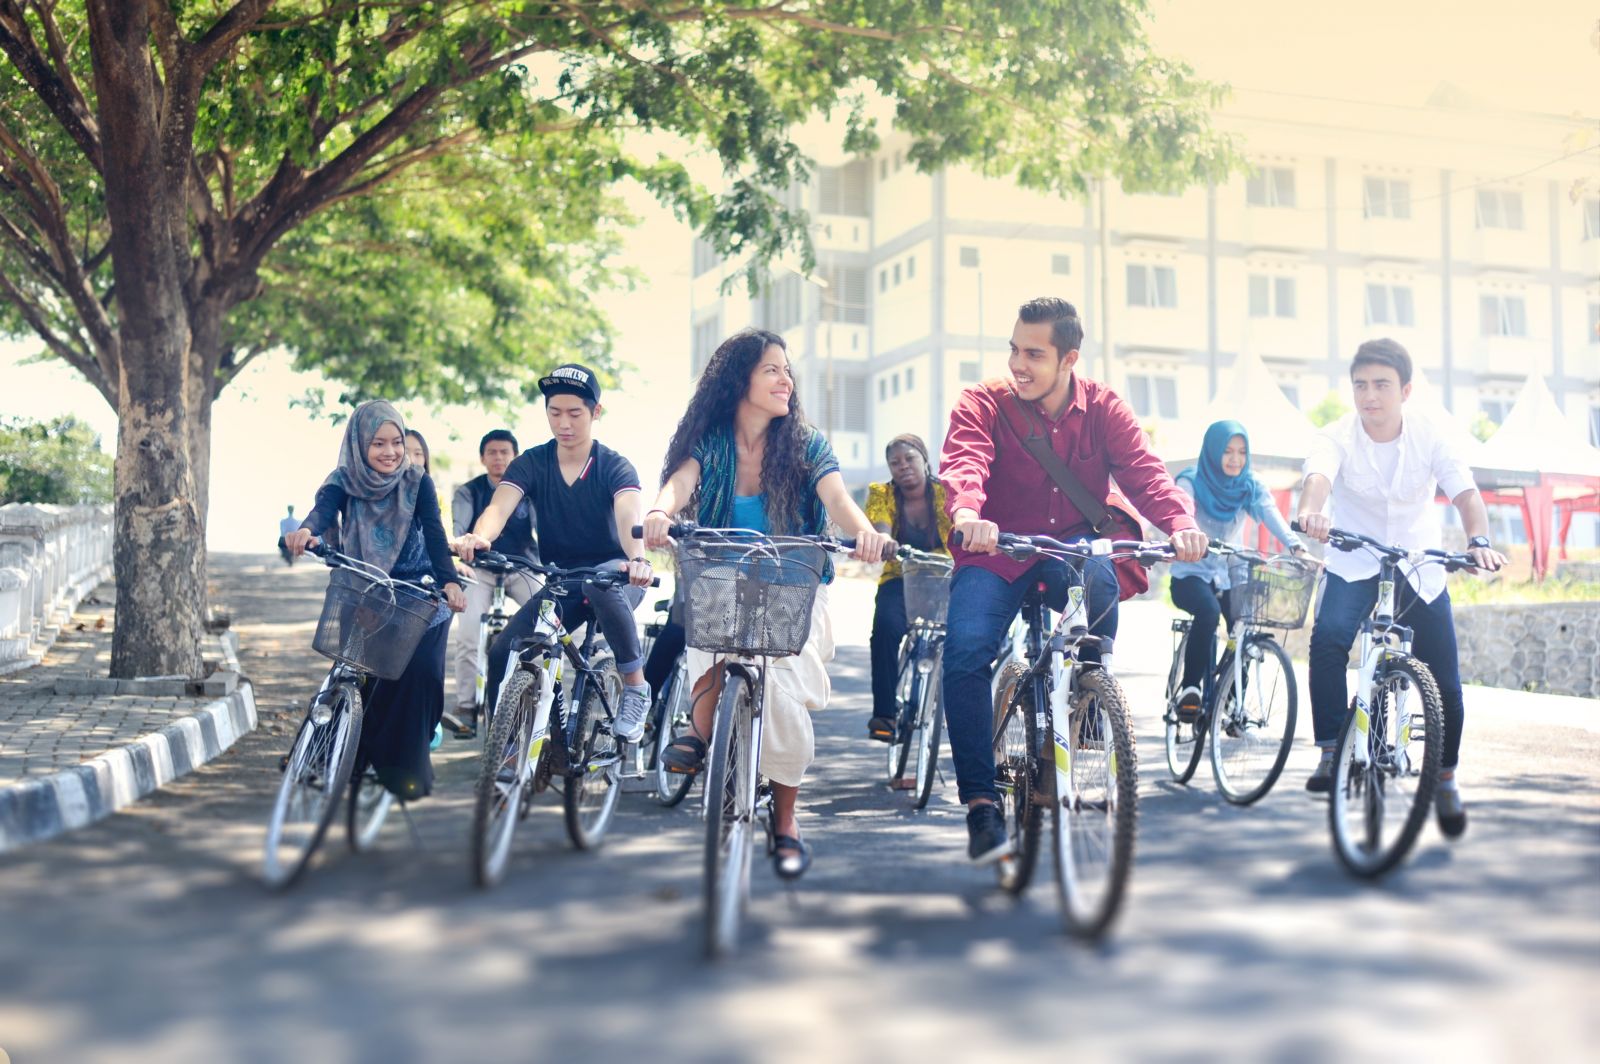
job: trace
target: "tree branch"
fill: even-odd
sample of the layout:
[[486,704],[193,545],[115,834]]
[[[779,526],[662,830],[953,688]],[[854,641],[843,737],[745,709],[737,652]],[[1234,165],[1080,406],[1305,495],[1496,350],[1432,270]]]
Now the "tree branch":
[[30,327],[51,350],[86,378],[114,410],[117,405],[117,390],[105,377],[102,366],[95,358],[73,346],[51,328],[42,309],[35,303],[4,274],[0,271],[0,295],[17,307]]
[[103,172],[98,123],[87,107],[80,105],[81,93],[75,94],[54,71],[39,48],[27,23],[23,7],[15,0],[0,0],[0,48],[97,171]]

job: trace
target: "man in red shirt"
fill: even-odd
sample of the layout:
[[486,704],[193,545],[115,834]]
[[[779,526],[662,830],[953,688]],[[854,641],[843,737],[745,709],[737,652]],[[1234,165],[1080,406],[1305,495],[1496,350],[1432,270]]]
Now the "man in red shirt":
[[[1081,582],[1077,570],[1058,559],[1040,557],[1018,562],[995,552],[999,533],[1042,534],[1068,542],[1092,538],[1092,527],[1026,447],[1020,434],[1034,418],[1056,453],[1096,499],[1106,498],[1111,477],[1147,519],[1170,535],[1180,561],[1197,561],[1206,551],[1207,539],[1197,528],[1183,494],[1153,453],[1132,409],[1106,386],[1075,374],[1083,330],[1073,305],[1047,296],[1023,304],[1010,341],[1009,379],[994,379],[964,390],[953,410],[940,461],[940,475],[947,488],[947,510],[964,546],[951,549],[956,560],[943,662],[943,692],[960,798],[968,806],[969,858],[980,865],[1003,857],[1011,849],[995,786],[990,689],[992,666],[1001,641],[1033,583],[1043,583],[1051,607],[1062,608],[1068,586]],[[1095,558],[1085,564],[1091,630],[1108,650],[1116,629],[1117,582],[1109,559]],[[1034,412],[1017,408],[1012,393]]]

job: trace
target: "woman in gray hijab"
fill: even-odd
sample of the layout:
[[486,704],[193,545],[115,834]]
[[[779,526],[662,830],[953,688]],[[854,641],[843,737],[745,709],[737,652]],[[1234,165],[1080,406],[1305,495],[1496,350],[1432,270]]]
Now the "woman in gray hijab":
[[433,780],[428,747],[443,712],[444,667],[449,613],[462,611],[466,601],[451,559],[433,481],[423,469],[406,461],[404,420],[390,403],[378,399],[360,404],[347,424],[337,464],[318,491],[314,507],[296,531],[285,537],[285,545],[295,557],[320,536],[339,544],[340,551],[412,583],[430,575],[447,597],[398,680],[369,679],[362,690],[366,707],[357,770],[372,769],[386,788],[404,800],[415,800],[429,794]]

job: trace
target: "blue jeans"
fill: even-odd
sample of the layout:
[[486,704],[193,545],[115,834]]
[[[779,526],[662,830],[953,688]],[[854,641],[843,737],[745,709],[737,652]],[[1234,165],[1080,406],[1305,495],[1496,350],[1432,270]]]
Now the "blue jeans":
[[[1362,622],[1369,616],[1377,600],[1379,576],[1352,582],[1328,573],[1325,582],[1310,641],[1309,656],[1310,687],[1315,740],[1319,746],[1335,746],[1348,709],[1347,660]],[[1439,689],[1443,705],[1445,730],[1442,765],[1452,769],[1458,762],[1464,718],[1463,699],[1451,605],[1447,589],[1430,603],[1423,602],[1405,578],[1396,577],[1395,612],[1398,622],[1413,629],[1412,653],[1430,668]]]
[[[1077,569],[1065,562],[1047,557],[1013,583],[990,571],[973,565],[959,566],[953,575],[942,671],[943,698],[960,802],[983,798],[997,800],[993,746],[993,706],[990,686],[996,654],[1029,589],[1042,582],[1047,603],[1056,610],[1064,607],[1067,589],[1082,582]],[[1082,660],[1098,661],[1102,652],[1109,652],[1117,625],[1118,585],[1109,558],[1092,558],[1083,565],[1089,582],[1087,598],[1091,632],[1103,639],[1102,648],[1084,650]]]

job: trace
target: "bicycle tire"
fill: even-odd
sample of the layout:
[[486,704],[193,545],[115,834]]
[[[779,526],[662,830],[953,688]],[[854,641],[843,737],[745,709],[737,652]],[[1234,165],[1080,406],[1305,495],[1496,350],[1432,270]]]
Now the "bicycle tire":
[[741,918],[748,901],[750,870],[756,825],[753,726],[753,692],[743,672],[730,668],[725,672],[725,684],[716,709],[706,785],[706,832],[703,884],[704,940],[706,955],[713,959],[730,955],[736,949]]
[[329,695],[330,716],[325,724],[313,724],[309,712],[293,744],[269,821],[263,856],[263,878],[269,887],[285,891],[303,875],[343,799],[356,756],[364,710],[363,700],[355,683],[339,683]]
[[[1051,736],[1052,763],[1044,768],[1055,772],[1056,798],[1052,803],[1053,849],[1058,897],[1065,929],[1076,937],[1092,940],[1102,938],[1120,911],[1133,862],[1137,824],[1137,766],[1135,742],[1127,717],[1126,699],[1115,677],[1102,669],[1080,670],[1074,674],[1065,749]],[[1091,718],[1098,718],[1098,728],[1090,729]]]
[[907,717],[918,696],[918,681],[923,678],[915,671],[915,642],[909,632],[902,641],[898,658],[894,696],[893,734],[887,746],[886,757],[886,774],[889,785],[893,788],[903,777],[909,756],[910,740]]
[[1020,662],[1010,662],[996,687],[994,714],[994,744],[997,789],[1013,845],[1011,853],[995,863],[999,888],[1014,895],[1022,894],[1030,884],[1038,857],[1041,821],[1034,799],[1035,782],[1033,775],[1037,763],[1038,735],[1028,666]]
[[621,793],[621,747],[611,732],[612,720],[602,699],[602,684],[612,707],[619,707],[624,686],[613,657],[607,655],[592,662],[593,675],[589,677],[569,740],[569,771],[563,790],[563,808],[567,833],[574,846],[582,850],[594,850],[601,844],[614,816]]
[[541,671],[518,668],[505,680],[499,701],[501,711],[496,713],[482,752],[476,784],[471,845],[471,856],[474,881],[479,888],[491,888],[503,878],[509,859],[511,845],[534,762],[543,756],[550,737],[547,732],[536,755],[531,750],[531,738],[544,675]]
[[[1409,655],[1393,654],[1381,664],[1373,682],[1378,694],[1365,712],[1354,704],[1341,729],[1329,807],[1330,828],[1336,857],[1356,877],[1374,879],[1390,871],[1402,861],[1414,845],[1429,814],[1441,764],[1444,733],[1442,702],[1435,680],[1425,663]],[[1390,789],[1405,797],[1405,782],[1414,779],[1408,808],[1389,817]],[[1413,757],[1416,735],[1410,695],[1414,690],[1422,719],[1422,757]],[[1384,842],[1384,823],[1398,819],[1398,829]],[[1365,759],[1357,759],[1363,726],[1367,737]],[[1389,742],[1390,731],[1400,743]]]
[[912,807],[917,810],[924,809],[930,797],[937,770],[943,724],[942,683],[942,646],[935,648],[933,655],[933,668],[923,679],[920,695],[916,728],[913,734],[916,741],[918,756]]
[[664,807],[673,807],[680,804],[691,788],[696,777],[692,774],[670,772],[662,756],[666,750],[689,722],[689,679],[687,673],[687,657],[685,653],[679,657],[667,682],[667,689],[657,707],[656,741],[653,768],[657,801]]
[[1185,653],[1192,631],[1186,629],[1174,652],[1166,687],[1164,722],[1166,761],[1169,771],[1177,783],[1187,784],[1193,776],[1201,759],[1204,748],[1206,718],[1204,712],[1193,722],[1178,721],[1176,704]]
[[349,847],[355,853],[364,853],[371,850],[393,805],[394,796],[369,772],[358,776],[352,773],[348,806],[346,830]]
[[1213,774],[1220,793],[1230,803],[1242,806],[1257,802],[1269,792],[1280,776],[1292,746],[1297,722],[1297,687],[1292,665],[1284,650],[1273,638],[1248,639],[1239,652],[1243,655],[1244,692],[1240,698],[1234,693],[1235,675],[1231,662],[1221,682],[1210,715],[1209,736]]

